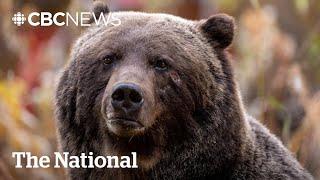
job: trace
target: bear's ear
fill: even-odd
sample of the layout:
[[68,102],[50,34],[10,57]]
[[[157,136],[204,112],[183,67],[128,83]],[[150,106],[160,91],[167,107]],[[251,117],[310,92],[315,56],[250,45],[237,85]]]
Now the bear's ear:
[[235,25],[234,20],[231,16],[224,14],[217,14],[212,16],[205,20],[200,20],[199,25],[201,31],[209,41],[213,47],[217,48],[221,48],[223,49],[229,46],[232,42],[234,34]]
[[[104,14],[108,14],[110,11],[106,3],[105,3],[101,1],[94,1],[92,9],[92,11],[94,14],[94,16],[98,19],[100,17],[101,13]],[[94,18],[92,15],[91,18],[90,17],[89,23],[93,23],[94,22]]]

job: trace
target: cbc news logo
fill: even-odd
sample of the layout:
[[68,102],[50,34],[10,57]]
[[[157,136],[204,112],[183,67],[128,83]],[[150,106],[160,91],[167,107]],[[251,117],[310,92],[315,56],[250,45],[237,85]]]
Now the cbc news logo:
[[[94,24],[98,25],[103,24],[106,26],[110,24],[114,26],[118,26],[121,25],[121,20],[113,16],[111,12],[106,16],[102,12],[98,17],[92,12],[76,12],[75,14],[71,14],[67,12],[58,12],[54,14],[53,14],[49,12],[33,12],[26,16],[22,13],[21,12],[17,12],[17,13],[13,15],[12,20],[15,25],[20,26],[24,24],[26,22],[32,26],[50,26],[54,25],[59,26],[68,26],[72,24],[76,26],[90,26]],[[90,19],[94,20],[90,22],[89,21]],[[37,17],[39,18],[34,18]]]
[[14,15],[12,18],[12,20],[14,23],[15,24],[18,26],[21,26],[26,20],[25,15],[20,12],[19,12],[15,14]]

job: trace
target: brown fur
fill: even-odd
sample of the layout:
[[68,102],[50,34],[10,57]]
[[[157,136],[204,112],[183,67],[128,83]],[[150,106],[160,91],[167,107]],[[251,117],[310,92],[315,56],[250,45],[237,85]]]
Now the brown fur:
[[[64,73],[60,81],[56,96],[57,100],[57,114],[60,142],[63,151],[76,155],[82,152],[92,152],[96,155],[116,154],[121,156],[135,150],[138,155],[138,169],[68,169],[69,178],[76,179],[177,179],[210,178],[239,179],[305,179],[310,177],[276,138],[271,135],[262,125],[245,114],[236,85],[234,81],[233,72],[224,50],[232,42],[234,25],[232,18],[225,15],[217,15],[202,21],[191,21],[165,14],[152,14],[133,12],[119,12],[112,14],[121,20],[121,25],[117,27],[109,27],[99,26],[91,28],[80,38],[74,47],[71,62]],[[145,101],[139,112],[130,117],[141,124],[144,128],[125,134],[120,134],[108,124],[108,120],[117,113],[110,105],[110,97],[113,89],[117,84],[124,82],[132,82],[140,87]],[[166,61],[168,68],[160,71],[156,69],[154,65],[159,58]],[[116,60],[111,64],[105,65],[104,57],[111,53],[116,54]]]

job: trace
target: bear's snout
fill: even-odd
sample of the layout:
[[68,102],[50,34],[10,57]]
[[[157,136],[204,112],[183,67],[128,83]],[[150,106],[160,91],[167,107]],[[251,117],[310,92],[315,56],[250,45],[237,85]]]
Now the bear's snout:
[[126,115],[131,115],[129,114],[135,113],[139,111],[144,101],[141,89],[138,85],[131,83],[123,83],[116,85],[113,89],[113,91],[111,97],[111,103],[113,107],[116,111],[120,111],[124,113]]
[[109,107],[109,111],[107,113],[107,126],[110,132],[119,136],[131,136],[135,134],[141,134],[144,130],[144,126],[140,119],[140,115],[145,100],[143,94],[144,94],[142,88],[137,83],[129,82],[122,82],[120,83],[115,83],[111,89],[111,94],[110,92],[109,100],[104,102],[106,107]]
[[105,89],[101,103],[101,114],[107,125],[107,130],[118,136],[126,137],[130,137],[133,135],[141,135],[145,133],[146,129],[152,126],[156,119],[160,111],[156,106],[157,105],[154,92],[154,75],[148,72],[145,65],[141,59],[126,58],[118,66],[114,68]]

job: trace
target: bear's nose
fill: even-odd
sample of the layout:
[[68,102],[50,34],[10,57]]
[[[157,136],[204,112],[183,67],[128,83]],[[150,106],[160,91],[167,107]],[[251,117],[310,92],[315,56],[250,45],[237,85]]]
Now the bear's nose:
[[141,89],[136,85],[132,83],[121,83],[114,87],[113,90],[111,97],[112,98],[111,103],[115,110],[121,110],[125,112],[127,114],[136,111],[140,109],[143,103],[143,99]]

